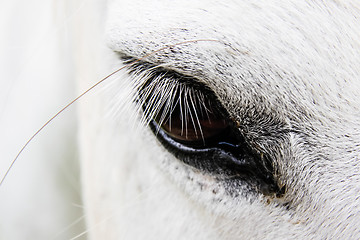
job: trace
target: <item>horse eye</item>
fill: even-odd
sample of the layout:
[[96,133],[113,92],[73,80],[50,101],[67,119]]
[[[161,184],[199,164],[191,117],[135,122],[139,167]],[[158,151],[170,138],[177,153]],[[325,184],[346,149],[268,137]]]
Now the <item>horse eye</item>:
[[[268,195],[283,193],[283,188],[280,189],[275,178],[273,166],[271,159],[251,146],[240,131],[237,125],[231,119],[229,114],[211,89],[194,78],[186,76],[174,71],[157,66],[147,62],[140,61],[129,68],[129,73],[134,75],[134,79],[141,79],[140,83],[135,83],[137,95],[134,100],[142,109],[142,121],[148,124],[159,142],[173,155],[179,160],[186,164],[212,175],[227,184],[229,179],[238,184],[246,184],[250,189]],[[125,63],[130,62],[133,58],[121,56]]]
[[[216,136],[221,133],[225,129],[226,129],[228,125],[224,119],[219,119],[215,114],[209,114],[209,118],[199,118],[199,128],[203,132],[199,135],[197,129],[188,121],[190,120],[185,120],[187,125],[189,125],[184,132],[183,126],[184,124],[182,120],[178,118],[170,122],[169,120],[162,124],[161,127],[166,133],[174,139],[181,141],[185,143],[188,142],[188,143],[202,141],[206,142],[206,140],[210,139]],[[174,117],[180,113],[176,112]]]
[[154,119],[164,132],[176,141],[188,146],[197,147],[204,147],[216,141],[229,127],[229,123],[223,115],[218,112],[210,100],[205,100],[204,95],[197,90],[192,90],[194,96],[185,95],[178,92],[175,95],[174,99],[177,99],[176,103],[168,110],[164,107]]

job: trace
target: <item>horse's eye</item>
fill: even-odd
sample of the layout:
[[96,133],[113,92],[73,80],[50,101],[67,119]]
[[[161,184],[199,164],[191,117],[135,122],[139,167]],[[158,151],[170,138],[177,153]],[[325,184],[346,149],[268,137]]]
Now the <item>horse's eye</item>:
[[[129,69],[136,79],[140,79],[139,83],[134,82],[137,93],[135,100],[143,109],[143,119],[150,127],[161,144],[178,159],[185,163],[203,171],[218,177],[223,177],[225,182],[230,176],[233,181],[237,180],[248,185],[255,190],[267,194],[279,193],[279,189],[274,178],[273,166],[269,158],[258,152],[249,144],[218,99],[211,89],[194,78],[180,74],[174,71],[162,68],[146,62],[138,62]],[[128,62],[132,58],[122,58]]]
[[170,108],[163,107],[154,119],[164,132],[176,141],[188,146],[195,147],[205,147],[220,139],[219,137],[229,128],[229,123],[223,115],[217,111],[214,104],[212,104],[210,100],[206,99],[203,94],[199,90],[193,89],[187,90],[190,94],[182,94],[180,88],[178,88],[178,92],[175,92],[173,98],[174,102]]
[[188,119],[187,119],[185,124],[189,126],[184,130],[183,124],[184,126],[184,121],[179,118],[179,112],[176,113],[172,114],[172,118],[176,118],[176,120],[168,120],[160,126],[169,136],[170,136],[174,139],[182,142],[191,144],[192,142],[196,142],[203,141],[205,145],[206,140],[210,139],[215,137],[228,127],[228,125],[224,119],[219,119],[215,114],[209,114],[208,118],[204,118],[204,116],[201,116],[198,121],[199,130],[196,126],[192,125]]

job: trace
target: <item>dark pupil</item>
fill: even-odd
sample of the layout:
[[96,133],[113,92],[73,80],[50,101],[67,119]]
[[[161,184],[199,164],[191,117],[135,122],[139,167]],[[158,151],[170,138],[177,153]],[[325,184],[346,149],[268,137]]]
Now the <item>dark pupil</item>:
[[223,118],[221,114],[216,111],[216,107],[211,100],[205,98],[202,92],[193,89],[186,94],[183,92],[176,92],[174,99],[175,103],[171,108],[166,111],[164,107],[155,118],[155,120],[168,135],[176,141],[191,145],[202,145],[204,146],[211,141],[216,140],[216,137],[229,127],[227,121]]

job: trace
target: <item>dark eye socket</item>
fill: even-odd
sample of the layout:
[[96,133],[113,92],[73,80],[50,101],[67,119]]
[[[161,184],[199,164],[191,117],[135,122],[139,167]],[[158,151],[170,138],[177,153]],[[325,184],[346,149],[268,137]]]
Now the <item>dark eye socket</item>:
[[[212,91],[207,87],[196,80],[173,71],[161,68],[145,62],[140,62],[129,69],[131,73],[136,74],[140,72],[151,71],[151,75],[148,75],[148,79],[138,88],[138,103],[142,105],[144,115],[151,129],[167,150],[180,160],[187,164],[204,171],[219,176],[228,176],[232,179],[237,179],[241,182],[245,182],[255,190],[264,194],[281,194],[284,189],[280,189],[276,182],[271,161],[262,154],[255,151],[248,144]],[[133,59],[123,59],[128,62]]]

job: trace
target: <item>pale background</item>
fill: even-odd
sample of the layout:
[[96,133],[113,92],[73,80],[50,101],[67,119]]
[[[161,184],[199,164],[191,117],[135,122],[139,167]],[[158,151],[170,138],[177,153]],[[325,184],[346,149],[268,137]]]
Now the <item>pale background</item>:
[[[0,177],[4,175],[7,168],[22,146],[35,131],[63,106],[76,96],[76,87],[74,82],[73,65],[71,43],[69,29],[73,19],[82,8],[86,1],[79,1],[78,6],[70,11],[61,1],[37,0],[14,0],[8,1],[0,0]],[[16,163],[3,184],[0,188],[0,239],[72,239],[83,232],[83,220],[80,183],[78,171],[76,140],[76,105],[72,107],[41,132],[25,150]],[[82,235],[79,239],[85,239],[86,235]]]

